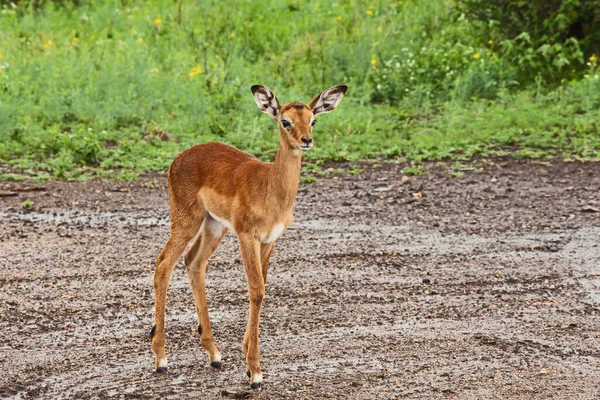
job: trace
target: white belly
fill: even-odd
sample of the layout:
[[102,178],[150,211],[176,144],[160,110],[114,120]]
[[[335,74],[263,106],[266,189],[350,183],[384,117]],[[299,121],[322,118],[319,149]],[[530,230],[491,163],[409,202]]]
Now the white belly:
[[276,224],[270,232],[265,232],[260,234],[260,242],[263,243],[269,243],[273,242],[279,238],[282,234],[284,230],[284,225],[282,224]]
[[200,233],[208,235],[214,237],[221,237],[225,229],[225,226],[209,215],[204,219],[200,228]]
[[228,229],[234,232],[236,232],[235,231],[232,224],[227,220],[223,218],[221,218],[209,212],[210,216],[215,220]]

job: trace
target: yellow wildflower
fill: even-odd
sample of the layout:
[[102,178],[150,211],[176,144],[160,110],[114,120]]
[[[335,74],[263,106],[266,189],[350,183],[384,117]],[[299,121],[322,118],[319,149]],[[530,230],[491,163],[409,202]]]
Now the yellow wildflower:
[[595,55],[593,55],[588,59],[592,62],[594,62],[596,59]]
[[491,44],[489,45],[493,44],[493,40],[490,39],[488,42],[488,44]]
[[154,67],[155,68],[151,68],[150,71],[152,73],[158,73],[158,68]]
[[137,40],[137,42],[141,43],[142,41],[143,43],[143,38],[141,37],[140,36]]
[[159,25],[163,24],[162,23],[162,20],[160,18],[156,18],[154,21],[154,24]]
[[48,48],[49,46],[49,44],[48,43],[44,43],[43,46],[44,48]]
[[235,32],[232,32],[230,35],[231,38],[234,38],[235,36]]
[[377,60],[375,59],[371,59],[371,64],[373,69],[376,69]]
[[377,30],[378,33],[381,33],[382,32],[382,28],[380,26]]
[[367,13],[368,15],[372,15],[373,14],[372,10],[368,10]]
[[79,39],[76,37],[74,37],[71,42],[72,46],[77,47],[79,44]]
[[190,77],[192,77],[196,75],[201,72],[201,67],[199,66],[195,66],[189,74]]
[[343,17],[342,16],[338,16],[337,19],[339,21],[341,21]]
[[474,59],[479,59],[480,57],[479,53],[475,53],[473,56]]

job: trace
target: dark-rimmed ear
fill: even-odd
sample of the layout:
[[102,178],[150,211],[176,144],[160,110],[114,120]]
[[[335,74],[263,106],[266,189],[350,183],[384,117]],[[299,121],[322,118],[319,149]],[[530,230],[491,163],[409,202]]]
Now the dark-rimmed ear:
[[268,88],[264,86],[260,85],[255,85],[250,87],[257,105],[262,111],[270,116],[276,121],[280,111],[280,104],[277,98],[273,92]]
[[342,99],[344,95],[348,89],[348,87],[344,85],[340,85],[328,89],[323,92],[312,101],[309,105],[312,111],[315,116],[319,114],[331,112],[335,109]]

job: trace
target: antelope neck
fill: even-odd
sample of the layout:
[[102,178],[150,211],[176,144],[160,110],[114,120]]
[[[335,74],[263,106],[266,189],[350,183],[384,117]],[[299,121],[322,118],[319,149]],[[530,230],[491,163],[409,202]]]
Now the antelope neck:
[[281,139],[279,149],[271,168],[269,180],[269,191],[272,198],[278,199],[283,209],[288,209],[292,207],[296,196],[299,184],[301,165],[301,154],[300,150],[290,148],[288,143]]

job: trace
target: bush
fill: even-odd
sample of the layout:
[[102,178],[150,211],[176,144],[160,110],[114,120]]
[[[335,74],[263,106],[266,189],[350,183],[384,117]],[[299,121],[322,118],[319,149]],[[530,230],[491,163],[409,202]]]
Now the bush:
[[374,102],[397,103],[404,99],[408,99],[416,105],[427,103],[436,104],[452,99],[463,101],[473,98],[481,98],[494,99],[499,88],[510,88],[517,84],[514,78],[514,68],[490,52],[483,49],[477,50],[459,43],[453,44],[446,43],[439,47],[423,48],[415,54],[404,47],[398,54],[393,55],[382,63],[382,67],[372,73],[372,82],[375,87],[373,97]]
[[477,98],[494,99],[499,88],[510,88],[516,86],[515,69],[487,47],[476,45],[470,32],[468,21],[463,17],[450,14],[443,30],[438,35],[435,39],[421,46],[405,47],[384,59],[380,67],[373,66],[371,81],[374,88],[373,101],[394,104],[406,99],[410,102],[417,105],[427,102],[435,104],[454,99],[462,101]]
[[587,58],[593,61],[600,50],[600,0],[458,0],[458,9],[472,22],[480,42],[490,44],[493,51],[497,52],[501,57],[517,67],[519,80],[524,83],[542,81],[556,85],[564,79],[580,78],[585,73]]

